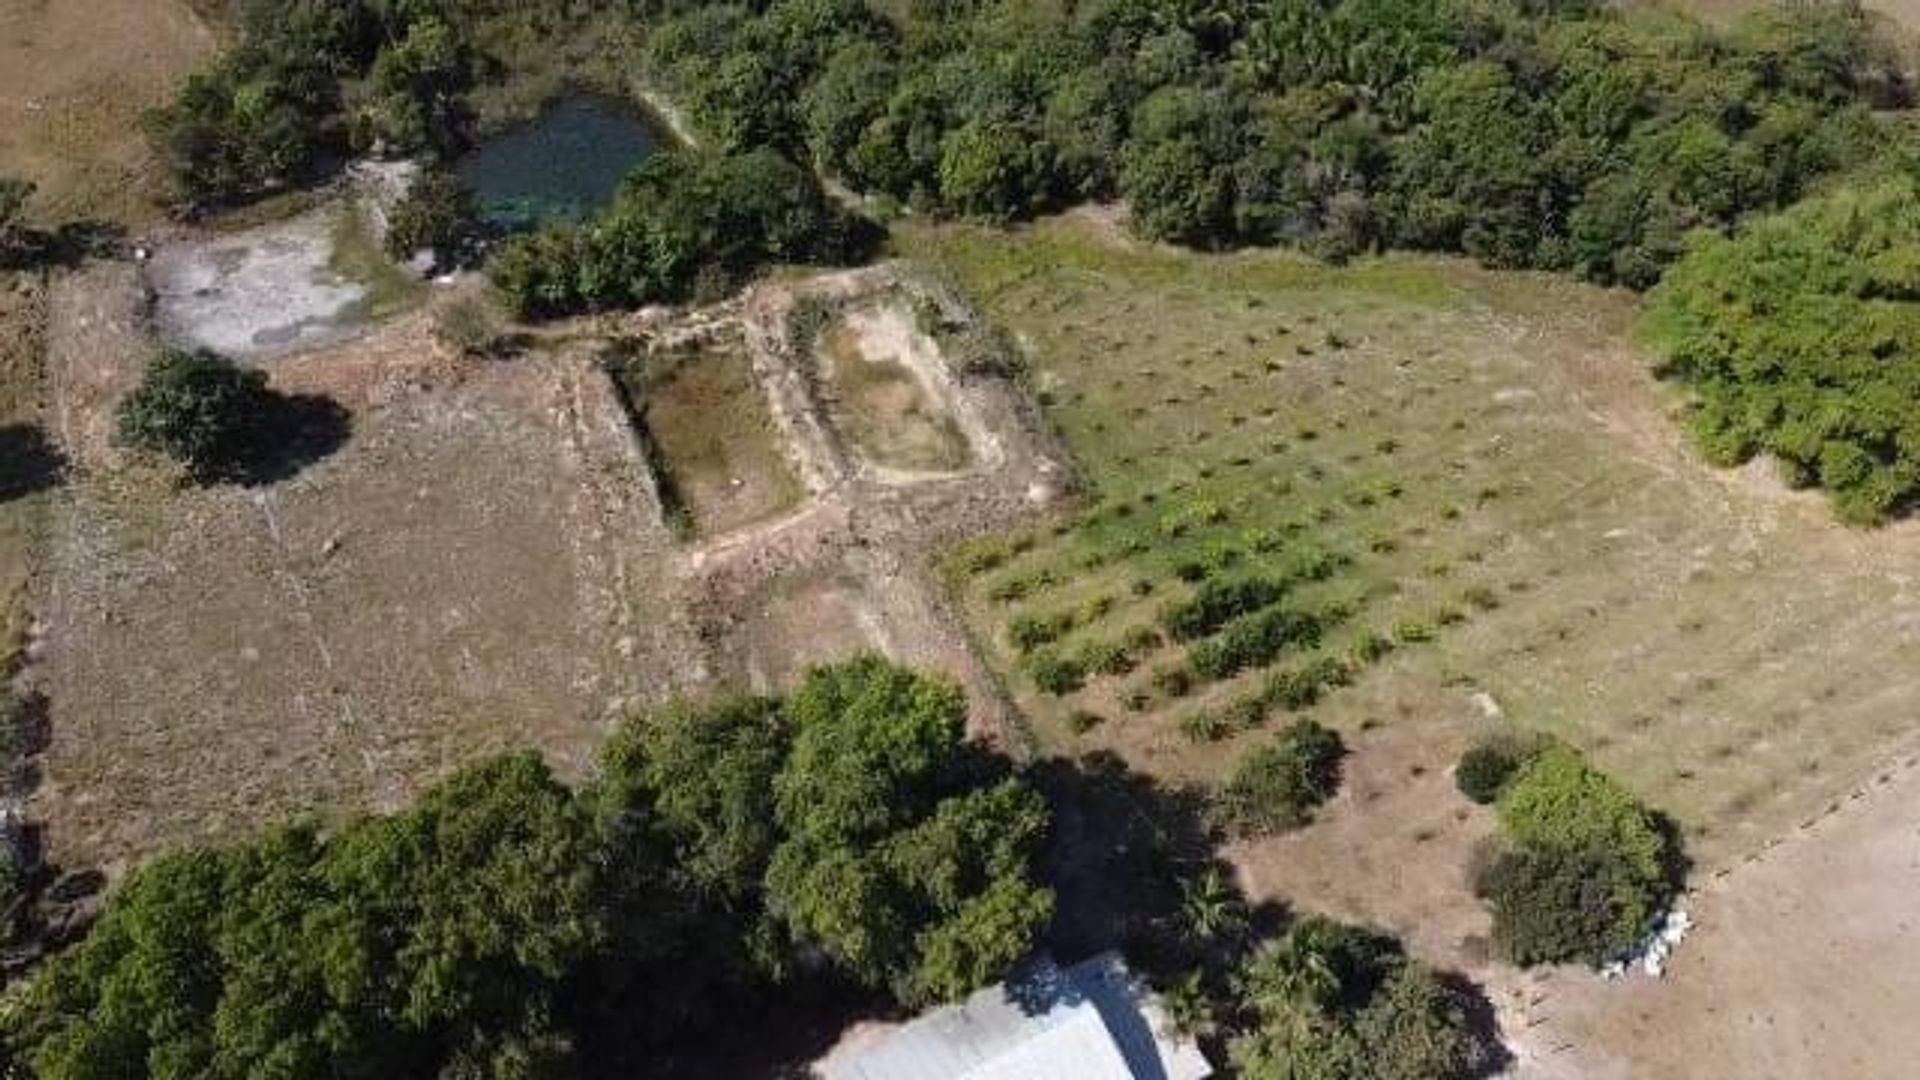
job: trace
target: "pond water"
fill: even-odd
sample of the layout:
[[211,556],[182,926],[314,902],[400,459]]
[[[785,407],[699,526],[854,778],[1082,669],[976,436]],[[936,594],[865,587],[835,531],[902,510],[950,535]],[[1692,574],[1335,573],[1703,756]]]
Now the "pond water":
[[457,174],[475,193],[484,220],[492,228],[509,231],[523,230],[548,222],[577,220],[610,201],[625,175],[667,141],[638,108],[617,99],[577,93],[552,101],[537,118],[489,138],[457,163]]

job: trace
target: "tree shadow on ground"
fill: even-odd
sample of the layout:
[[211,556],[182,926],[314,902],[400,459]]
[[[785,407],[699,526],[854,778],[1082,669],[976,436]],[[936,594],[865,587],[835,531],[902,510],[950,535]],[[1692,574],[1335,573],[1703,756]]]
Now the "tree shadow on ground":
[[319,395],[268,393],[261,402],[262,414],[257,421],[259,434],[253,452],[232,464],[225,479],[247,486],[259,486],[287,480],[338,451],[352,434],[352,416],[346,408],[332,399]]
[[0,246],[0,270],[30,270],[54,267],[72,269],[90,258],[118,258],[126,251],[126,228],[118,223],[89,219],[64,223],[52,230],[23,230],[11,246]]
[[1112,948],[1120,949],[1135,969],[1162,984],[1200,967],[1231,967],[1248,942],[1278,930],[1290,920],[1286,907],[1277,904],[1249,905],[1236,884],[1232,868],[1218,854],[1222,840],[1207,792],[1171,787],[1130,769],[1117,754],[1098,752],[1075,759],[1051,759],[1030,767],[1029,778],[1047,797],[1055,815],[1044,874],[1056,891],[1056,915],[1045,944],[1061,959],[1069,962]]
[[57,486],[64,476],[66,464],[64,456],[38,424],[0,424],[0,503],[8,502]]
[[1474,1076],[1481,1078],[1491,1078],[1505,1074],[1515,1060],[1503,1041],[1496,1012],[1482,985],[1457,972],[1445,971],[1435,973],[1438,983],[1465,1019],[1465,1031],[1473,1044]]

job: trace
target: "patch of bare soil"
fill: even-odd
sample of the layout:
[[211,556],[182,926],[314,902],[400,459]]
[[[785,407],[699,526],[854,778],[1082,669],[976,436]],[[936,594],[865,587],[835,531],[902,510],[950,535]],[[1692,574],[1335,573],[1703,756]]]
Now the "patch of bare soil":
[[1912,1076],[1920,1051],[1920,1030],[1912,1022],[1915,1001],[1920,1001],[1920,774],[1911,758],[1874,775],[1833,813],[1696,891],[1687,903],[1700,928],[1682,944],[1664,981],[1639,978],[1612,984],[1586,971],[1560,971],[1512,985],[1501,997],[1520,1076],[1548,1080],[1654,1078],[1818,1080],[1892,1080]]
[[[535,745],[571,774],[586,768],[609,717],[636,698],[659,699],[699,668],[682,660],[670,605],[634,561],[669,546],[603,377],[588,361],[567,353],[476,367],[437,354],[419,317],[395,323],[361,345],[289,359],[274,370],[278,389],[330,395],[352,411],[353,436],[338,453],[271,487],[168,490],[136,471],[98,469],[68,490],[55,511],[45,679],[54,703],[46,784],[35,798],[58,861],[108,864],[175,844],[248,832],[290,813],[392,807],[459,764],[502,750]],[[99,460],[100,428],[139,353],[84,347],[103,332],[138,340],[131,326],[106,331],[81,300],[110,295],[79,277],[55,297],[76,317],[57,323],[52,354],[63,367],[69,432]]]
[[911,315],[898,304],[856,307],[823,337],[819,350],[827,408],[832,419],[865,458],[878,467],[914,473],[952,473],[966,468],[971,458],[967,440],[945,404],[946,390],[923,355],[934,347],[912,324]]
[[174,0],[0,0],[0,172],[23,176],[40,183],[39,208],[49,220],[95,218],[143,225],[158,218],[164,176],[145,136],[141,118],[145,110],[166,103],[188,72],[215,49],[215,36],[185,3]]
[[802,493],[748,358],[740,347],[716,346],[676,360],[671,371],[639,388],[640,412],[676,498],[698,535],[713,536],[779,515],[795,506]]

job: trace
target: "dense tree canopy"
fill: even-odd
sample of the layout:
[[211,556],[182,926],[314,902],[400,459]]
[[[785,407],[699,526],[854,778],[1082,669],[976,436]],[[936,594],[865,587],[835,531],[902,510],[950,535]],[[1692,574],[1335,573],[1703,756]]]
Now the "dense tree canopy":
[[815,176],[770,150],[735,153],[692,151],[655,155],[628,176],[612,205],[579,227],[556,226],[508,240],[490,259],[489,274],[506,303],[523,317],[542,317],[684,299],[699,294],[717,294],[765,263],[831,263],[855,255],[866,240],[861,226],[828,198]]
[[652,72],[680,96],[712,142],[803,155],[857,189],[944,213],[1011,218],[1089,198],[1124,197],[1144,234],[1203,246],[1297,240],[1331,256],[1386,245],[1464,251],[1492,264],[1575,270],[1593,279],[1646,287],[1680,250],[1684,233],[1792,201],[1814,179],[1867,158],[1879,137],[1869,109],[1907,101],[1899,61],[1852,0],[1778,5],[1721,31],[1676,14],[1590,3],[1457,0],[1063,0],[904,5],[883,19],[864,0],[775,0],[762,4],[696,4],[649,36]]
[[1311,916],[1295,924],[1284,936],[1261,945],[1245,962],[1235,982],[1238,1005],[1244,1015],[1230,1046],[1232,1064],[1244,1080],[1461,1080],[1482,1074],[1495,1055],[1469,1023],[1466,997],[1423,966],[1407,958],[1397,941],[1382,934]]
[[463,1067],[488,1076],[516,1061],[529,1064],[519,1075],[541,1075],[571,1053],[559,1012],[571,980],[609,933],[595,902],[595,861],[573,797],[534,758],[506,758],[459,775],[401,816],[363,821],[326,840],[304,826],[283,829],[243,848],[181,852],[141,868],[117,891],[107,913],[82,944],[51,963],[8,1019],[9,1040],[43,1078],[427,1075]]
[[784,834],[772,857],[766,881],[771,900],[799,941],[819,946],[864,983],[891,987],[901,999],[920,1002],[952,997],[993,978],[1023,955],[1052,914],[1052,894],[1028,878],[1049,824],[1042,797],[1014,779],[996,777],[995,763],[964,740],[964,699],[955,685],[926,679],[871,657],[814,672],[787,703],[794,739],[790,760],[774,782],[775,815]]
[[1033,860],[1048,823],[1047,806],[997,759],[964,740],[962,697],[955,688],[869,657],[815,672],[789,702],[746,698],[672,707],[624,726],[607,746],[597,782],[578,793],[557,782],[535,755],[500,757],[453,775],[400,815],[355,820],[331,832],[295,824],[236,847],[182,851],[148,863],[116,889],[93,932],[51,961],[0,1019],[6,1050],[41,1078],[498,1077],[669,1075],[699,1038],[789,980],[848,976],[916,1003],[959,996],[997,978],[1028,952],[1051,913],[1051,893],[1032,879]]
[[1809,200],[1781,214],[1755,221],[1735,237],[1702,236],[1654,296],[1642,328],[1673,374],[1694,391],[1693,430],[1709,458],[1732,465],[1764,452],[1778,458],[1798,484],[1816,484],[1828,491],[1844,520],[1872,524],[1909,508],[1920,491],[1920,288],[1920,186],[1911,175],[1896,175]]

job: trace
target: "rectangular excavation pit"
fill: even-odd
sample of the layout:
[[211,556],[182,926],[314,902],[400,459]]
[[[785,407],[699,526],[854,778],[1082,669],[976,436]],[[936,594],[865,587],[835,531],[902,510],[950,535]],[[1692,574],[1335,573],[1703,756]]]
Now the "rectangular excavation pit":
[[773,418],[744,348],[737,342],[719,341],[685,345],[616,359],[607,365],[656,481],[669,524],[682,539],[714,536],[782,515],[797,506],[805,493],[784,447],[784,435]]
[[814,346],[818,391],[829,423],[854,454],[876,469],[905,474],[955,474],[973,468],[976,458],[970,439],[956,416],[956,398],[936,343],[920,330],[906,297],[889,293],[853,302],[821,332]]

